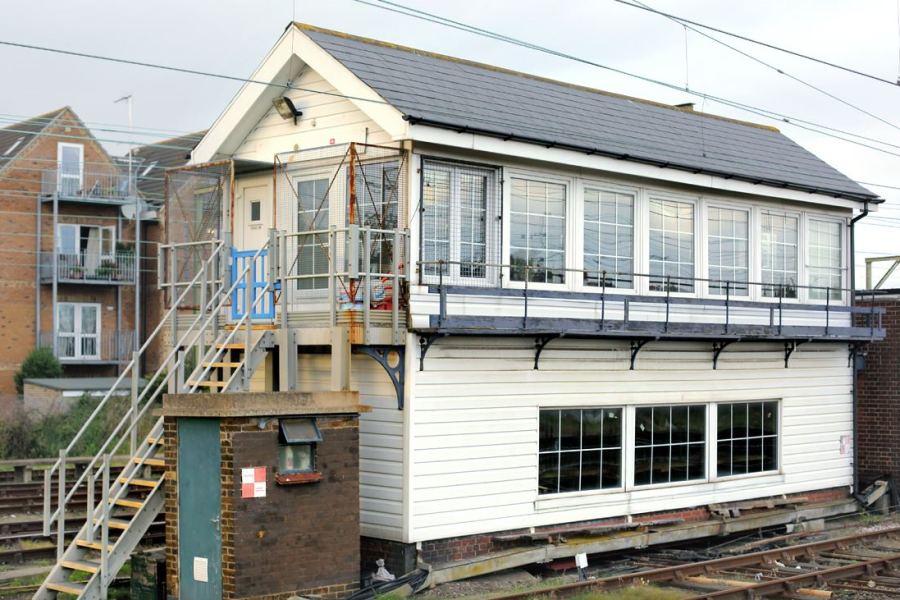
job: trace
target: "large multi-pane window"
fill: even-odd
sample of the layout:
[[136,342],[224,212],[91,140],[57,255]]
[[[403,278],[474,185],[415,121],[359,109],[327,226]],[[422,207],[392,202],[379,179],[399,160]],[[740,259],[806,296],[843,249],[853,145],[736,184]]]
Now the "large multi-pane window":
[[[328,274],[329,239],[328,234],[311,234],[297,237],[297,274],[311,277],[297,279],[297,288],[301,290],[326,289],[328,285]],[[297,181],[297,232],[305,232],[327,230],[329,226],[329,178],[321,178]]]
[[708,212],[708,251],[709,273],[709,290],[711,294],[748,296],[749,268],[749,212],[745,210],[709,207]]
[[644,485],[686,481],[706,478],[706,405],[676,405],[666,406],[636,407],[635,412],[635,426],[634,485]]
[[694,292],[694,207],[692,203],[667,200],[650,199],[649,243],[650,289],[654,291]]
[[511,277],[512,281],[525,281],[555,283],[565,283],[566,207],[566,186],[562,184],[517,178],[512,178],[511,204],[510,247]]
[[761,272],[764,296],[773,297],[796,298],[798,278],[798,237],[799,221],[797,217],[774,213],[765,213],[761,214]]
[[719,477],[778,470],[778,403],[774,401],[766,402],[735,403],[719,404],[717,408],[717,473]]
[[590,286],[603,286],[621,288],[629,288],[633,287],[634,211],[635,197],[631,194],[585,188],[584,196],[584,284]]
[[842,226],[839,222],[810,219],[809,225],[809,297],[813,300],[824,300],[828,297],[832,300],[840,300],[842,284],[842,243],[841,234]]
[[495,174],[493,170],[472,166],[428,161],[423,171],[422,234],[423,273],[427,275],[441,275],[452,278],[485,279],[490,273],[486,265],[489,261],[488,244],[496,244],[491,225],[496,218],[493,185]]
[[548,409],[540,411],[539,448],[539,470],[538,485],[540,494],[550,494],[609,488],[618,488],[622,486],[622,408],[596,408],[592,409]]

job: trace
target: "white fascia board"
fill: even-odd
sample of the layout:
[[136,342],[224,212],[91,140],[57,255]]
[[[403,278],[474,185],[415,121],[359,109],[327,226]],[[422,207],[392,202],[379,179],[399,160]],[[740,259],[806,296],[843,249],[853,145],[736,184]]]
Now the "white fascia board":
[[285,32],[249,79],[259,82],[285,82],[278,85],[267,85],[247,81],[192,152],[192,164],[200,164],[233,155],[256,124],[271,108],[273,99],[283,94],[285,90],[284,83],[291,81],[307,66],[316,71],[380,126],[392,136],[405,136],[410,124],[402,119],[403,114],[383,100],[379,95],[309,37],[292,25]]
[[[409,127],[409,138],[415,142],[433,144],[530,160],[547,162],[692,186],[718,192],[726,192],[844,208],[861,211],[863,202],[752,183],[661,167],[558,148],[547,148],[539,145],[515,141],[505,141],[497,138],[470,133],[459,133],[450,130],[420,124]],[[877,205],[870,203],[870,211],[874,211]]]

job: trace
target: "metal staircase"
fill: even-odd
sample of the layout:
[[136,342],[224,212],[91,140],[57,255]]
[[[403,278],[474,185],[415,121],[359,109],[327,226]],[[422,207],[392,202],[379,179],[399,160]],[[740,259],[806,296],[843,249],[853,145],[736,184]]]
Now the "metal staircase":
[[[274,331],[256,329],[251,322],[254,310],[275,287],[271,276],[264,286],[242,285],[263,262],[268,244],[242,262],[243,270],[230,271],[224,242],[209,243],[209,255],[190,281],[167,285],[172,291],[172,306],[125,369],[51,469],[44,474],[44,535],[57,535],[57,562],[33,598],[37,600],[56,599],[60,593],[87,600],[106,599],[108,588],[164,506],[165,474],[163,418],[153,423],[147,435],[139,440],[142,420],[165,389],[177,393],[248,391],[253,374],[274,344]],[[80,477],[66,488],[66,458],[112,399],[130,393],[131,406]],[[138,390],[139,368],[143,356],[165,328],[171,326],[173,347],[142,392]],[[88,499],[85,524],[68,546],[64,536],[67,513],[73,513],[76,493],[85,488]],[[220,331],[220,316],[225,315],[236,289],[244,294],[244,315],[236,322]],[[178,312],[190,303],[196,304],[197,294],[200,298],[198,313],[184,330],[178,328]],[[110,479],[111,461],[121,457],[124,443],[129,443],[127,463],[117,477]],[[192,353],[199,358],[196,367],[185,377],[186,357]],[[55,511],[51,505],[55,477],[57,482]],[[102,490],[99,502],[95,502],[95,489],[99,482]],[[178,251],[174,246],[161,246],[162,250]],[[130,389],[122,382],[131,375]]]

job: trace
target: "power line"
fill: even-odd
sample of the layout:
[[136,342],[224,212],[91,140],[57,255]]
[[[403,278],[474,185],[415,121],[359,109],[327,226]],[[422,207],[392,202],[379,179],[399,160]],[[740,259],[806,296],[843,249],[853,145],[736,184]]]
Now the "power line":
[[[153,131],[146,131],[138,127],[133,131],[127,130],[98,127],[91,128],[86,125],[78,125],[72,120],[51,120],[43,121],[42,126],[51,126],[56,122],[61,127],[86,131],[100,131],[110,133],[133,133],[136,135],[151,137],[163,138],[167,140],[176,139],[180,139],[189,140],[194,139],[198,140],[202,138],[187,135],[185,136],[173,136]],[[0,123],[8,123],[16,125],[25,125],[33,119],[27,119],[23,120],[0,116]],[[0,131],[9,130],[4,126]],[[41,133],[46,132],[35,132],[35,135]]]
[[[88,137],[84,136],[39,132],[34,132],[9,128],[5,128],[1,130],[16,133],[38,137],[42,136],[81,140],[93,140],[113,143],[132,144],[140,146],[145,144],[132,140],[120,140],[104,138],[99,138],[95,136]],[[169,149],[190,151],[194,148],[189,147],[160,144],[153,144],[155,147]]]
[[[677,18],[666,15],[663,15],[675,23],[700,35],[776,72],[785,76],[850,108],[877,120],[878,121],[895,129],[900,130],[898,126],[827,91],[801,79],[773,65],[701,31],[682,22]],[[639,0],[633,0],[636,6],[653,10],[653,9]]]
[[803,123],[819,128],[838,132],[888,146],[896,146],[888,142],[877,140],[816,123],[791,117],[767,109],[763,109],[680,86],[599,63],[587,59],[551,49],[444,17],[409,7],[387,0],[378,0],[379,4],[365,0],[353,0],[354,2],[432,23],[515,45],[599,68],[674,90],[691,94],[706,99],[719,102],[740,110],[770,119],[782,122],[840,140],[896,156],[896,154],[822,131],[800,126],[796,123]]
[[170,66],[112,57],[21,43],[0,40],[0,45],[15,47],[26,49],[99,60],[117,63],[163,70],[245,83],[251,83],[271,87],[296,90],[323,95],[387,105],[390,104],[382,100],[346,95],[338,93],[297,87],[287,84],[280,84],[221,74]]
[[[765,47],[811,61],[856,75],[867,78],[894,86],[900,85],[900,75],[896,82],[878,76],[863,72],[795,51],[784,48],[741,35],[683,18],[645,6],[624,0],[613,0],[621,4],[654,13],[677,21],[681,23],[685,23]],[[900,16],[898,16],[898,26],[900,26]]]
[[[4,120],[15,119],[16,123],[28,121],[71,123],[81,123],[85,125],[94,125],[120,127],[121,124],[90,121],[81,121],[74,119],[64,119],[57,117],[19,115],[7,113],[0,113],[0,115]],[[200,131],[186,131],[163,128],[141,127],[140,130],[150,132],[154,131],[171,138],[177,137],[192,138],[200,139],[202,136],[197,135]]]

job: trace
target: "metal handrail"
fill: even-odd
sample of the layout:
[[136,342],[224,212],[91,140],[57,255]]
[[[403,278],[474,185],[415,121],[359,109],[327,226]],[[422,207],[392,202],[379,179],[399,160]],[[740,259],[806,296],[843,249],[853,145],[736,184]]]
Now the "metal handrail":
[[[65,457],[75,446],[118,389],[126,375],[135,371],[137,357],[143,355],[162,330],[165,323],[169,318],[177,319],[177,308],[187,295],[191,288],[187,287],[182,293],[154,330],[135,354],[135,358],[124,367],[122,372],[68,445],[61,452],[60,459],[56,461],[52,467],[45,472],[45,491],[49,491],[49,486],[52,475],[59,470],[64,473]],[[44,534],[49,535],[50,524],[61,512],[85,479],[87,472],[94,468],[101,454],[106,450],[111,440],[118,434],[122,424],[134,414],[135,401],[114,430],[82,474],[75,482],[69,492],[54,512],[50,514],[49,493],[45,494],[44,509]],[[163,369],[159,368],[137,399],[138,403],[142,400]],[[220,242],[204,266],[208,266],[224,248],[224,243]],[[198,272],[192,281],[194,285],[200,280],[202,272]],[[152,402],[163,386],[161,384],[148,405]],[[171,355],[161,363],[166,366],[173,356]],[[133,418],[133,426],[138,421]],[[166,380],[172,375],[168,374]]]

